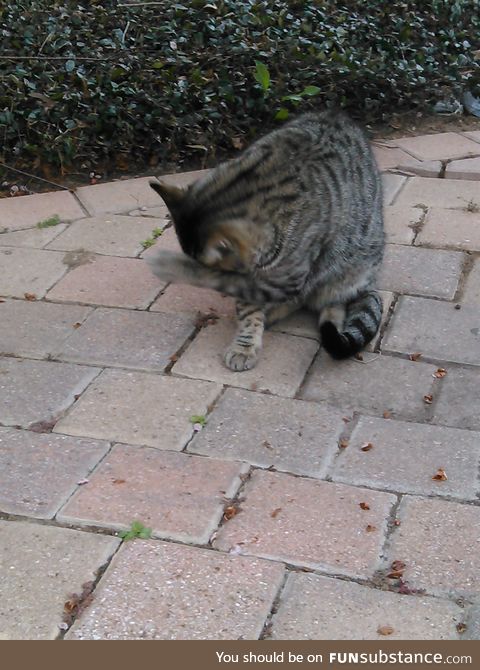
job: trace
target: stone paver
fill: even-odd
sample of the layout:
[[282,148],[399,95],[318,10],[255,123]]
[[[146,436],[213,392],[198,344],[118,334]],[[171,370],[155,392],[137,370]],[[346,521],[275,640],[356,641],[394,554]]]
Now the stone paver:
[[480,306],[480,260],[476,259],[466,281],[461,302],[467,304],[471,304]]
[[7,300],[0,304],[0,354],[5,355],[24,356],[34,358],[44,358],[55,351],[80,325],[91,312],[91,308],[74,305],[63,306],[41,301]]
[[448,160],[480,155],[480,150],[478,146],[474,141],[459,134],[451,132],[440,133],[396,139],[395,142],[396,146],[420,160]]
[[445,177],[451,179],[480,180],[480,158],[471,158],[469,159],[459,160],[449,163],[446,168]]
[[402,418],[421,421],[427,417],[427,406],[423,399],[424,395],[431,393],[433,380],[432,376],[436,369],[433,365],[390,357],[365,353],[363,362],[352,359],[336,362],[323,352],[313,365],[306,382],[299,395],[304,399],[316,402],[326,402],[345,411],[355,411],[382,416],[386,410],[395,418]]
[[[154,181],[154,177],[143,177],[134,179],[120,180],[107,183],[81,187],[76,190],[77,196],[91,216],[95,216],[107,213],[127,213],[141,206],[152,207],[157,207],[165,205],[159,195],[150,187],[149,182]],[[163,210],[167,215],[167,207]]]
[[19,640],[54,639],[59,635],[64,613],[64,604],[73,593],[81,594],[82,585],[95,579],[97,570],[107,562],[118,546],[119,539],[62,528],[58,528],[24,522],[0,521],[0,564],[2,568],[2,578],[0,582],[0,639]]
[[328,465],[337,449],[338,440],[344,427],[343,414],[332,407],[258,394],[244,390],[228,389],[207,421],[207,425],[187,447],[190,452],[231,460],[241,460],[263,467],[273,466],[278,469],[319,478],[324,476]]
[[423,356],[441,360],[476,365],[480,365],[480,311],[473,305],[463,305],[460,310],[455,309],[455,304],[438,301],[405,296],[400,298],[393,319],[382,345],[384,351],[406,353],[421,352]]
[[234,496],[241,482],[242,468],[240,464],[144,447],[116,445],[97,470],[66,505],[56,517],[61,521],[82,525],[96,525],[118,529],[129,529],[131,521],[137,519],[153,530],[154,536],[185,542],[206,544],[222,518],[225,500]]
[[456,625],[463,622],[465,617],[464,610],[454,603],[428,597],[412,597],[365,587],[354,583],[308,574],[293,573],[289,575],[286,585],[281,597],[278,612],[273,616],[272,638],[288,640],[381,640],[386,638],[377,632],[381,626],[392,626],[393,631],[388,639],[407,640],[446,640],[458,639]]
[[[477,474],[480,463],[480,433],[436,426],[362,417],[349,440],[349,446],[341,450],[332,472],[333,480],[345,483],[407,493],[453,497],[464,500],[476,500],[480,487]],[[432,480],[439,468],[445,469],[448,479],[444,481]],[[374,447],[368,451],[362,451],[361,447],[369,442]]]
[[480,130],[476,131],[466,131],[462,132],[462,136],[463,135],[469,139],[480,143]]
[[146,309],[164,285],[152,274],[146,264],[140,259],[124,258],[104,256],[97,256],[92,258],[90,262],[85,263],[71,270],[48,294],[48,300],[85,303],[115,307],[126,307],[136,309]]
[[378,166],[381,171],[396,169],[399,171],[403,171],[428,177],[438,177],[442,167],[441,161],[421,161],[412,157],[411,155],[395,147],[383,146],[374,146],[373,150]]
[[405,186],[407,179],[405,176],[387,173],[382,175],[383,190],[384,202],[385,205],[392,205],[399,193]]
[[126,544],[114,558],[96,591],[96,596],[89,608],[85,610],[68,635],[69,639],[257,639],[260,634],[283,578],[283,567],[269,562],[250,558],[226,556],[211,551],[162,542],[143,541]]
[[397,513],[401,524],[392,537],[387,561],[400,560],[406,564],[403,578],[411,587],[439,595],[453,595],[478,596],[480,589],[478,575],[480,568],[480,507],[424,498],[415,498],[408,496],[403,500]]
[[9,246],[27,248],[35,248],[40,249],[44,247],[68,227],[64,224],[59,224],[53,227],[41,228],[43,229],[33,228],[12,232],[0,233],[0,246]]
[[315,313],[305,309],[301,309],[294,313],[270,326],[269,329],[274,332],[279,332],[302,337],[306,337],[320,341],[320,334],[318,324],[318,318]]
[[416,240],[417,245],[426,245],[434,247],[451,247],[456,249],[460,249],[480,251],[480,214],[461,210],[450,210],[435,208],[431,208],[426,215],[424,224]]
[[424,215],[423,209],[417,208],[413,208],[394,206],[385,207],[384,212],[384,217],[386,237],[387,242],[393,244],[403,244],[410,245],[413,241],[415,234],[414,227],[418,225]]
[[402,245],[394,245],[388,244],[386,247],[384,261],[379,277],[378,284],[380,288],[401,293],[417,294],[449,299],[453,299],[458,285],[464,260],[463,254],[455,251],[435,250],[420,248],[412,248]]
[[478,184],[469,180],[447,179],[434,179],[419,177],[415,177],[408,180],[395,201],[397,206],[416,207],[420,205],[428,207],[437,207],[449,209],[459,209],[466,210],[480,206],[480,196]]
[[156,228],[163,228],[166,223],[165,219],[147,219],[143,217],[138,217],[115,215],[106,215],[102,216],[83,219],[72,224],[48,246],[49,249],[66,250],[75,250],[80,249],[112,256],[137,256],[143,249],[141,242],[152,236],[152,230]]
[[[311,480],[290,475],[263,471],[255,471],[243,490],[240,511],[222,526],[213,545],[223,550],[253,555],[321,570],[326,572],[367,578],[377,568],[386,528],[386,520],[397,497],[386,493],[359,489],[341,484]],[[370,510],[364,512],[359,505],[362,501],[370,505]]]
[[480,372],[474,368],[451,368],[442,382],[438,400],[435,407],[434,418],[435,423],[476,430],[480,430],[480,414],[479,410],[480,386]]
[[182,314],[152,314],[144,312],[119,309],[99,308],[59,347],[55,349],[55,358],[72,362],[146,370],[154,370],[163,371],[171,362],[171,358],[182,346],[194,330],[194,319]]
[[209,404],[213,402],[221,390],[219,385],[203,381],[173,378],[138,372],[130,372],[118,370],[106,370],[78,401],[72,409],[55,427],[56,432],[72,435],[87,436],[132,444],[152,446],[164,449],[181,451],[191,436],[193,431],[190,417],[194,415],[206,415]]
[[0,200],[0,231],[10,231],[30,228],[56,215],[60,218],[62,222],[71,221],[87,216],[74,196],[66,191],[59,191],[12,198],[4,198]]
[[26,292],[38,298],[44,297],[49,288],[53,286],[67,271],[67,267],[64,262],[62,253],[44,250],[3,247],[0,251],[0,296],[6,296],[23,298]]
[[235,303],[234,299],[211,290],[199,288],[181,284],[171,284],[151,306],[149,311],[156,311],[172,313],[181,313],[185,312],[193,314],[201,313],[204,314],[214,314],[220,316],[235,317]]
[[42,434],[10,428],[0,428],[0,509],[3,513],[23,515],[45,519],[52,518],[72,493],[78,482],[84,479],[108,450],[108,443],[51,434]]
[[0,424],[27,428],[32,424],[41,423],[47,425],[57,420],[99,373],[98,368],[43,361],[32,361],[6,357],[0,359]]
[[254,390],[268,390],[275,394],[286,396],[294,396],[318,348],[318,344],[310,339],[270,332],[264,334],[264,345],[257,366],[251,370],[239,372],[233,372],[226,367],[223,361],[224,352],[233,338],[236,326],[230,321],[221,319],[217,324],[205,327],[174,366],[172,372],[179,375],[208,380]]

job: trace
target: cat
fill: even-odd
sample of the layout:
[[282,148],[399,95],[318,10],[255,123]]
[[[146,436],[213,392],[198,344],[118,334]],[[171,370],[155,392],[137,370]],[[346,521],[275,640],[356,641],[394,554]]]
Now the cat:
[[225,356],[225,364],[234,371],[250,370],[257,362],[265,326],[304,306],[318,313],[322,346],[335,358],[346,358],[360,351],[376,334],[382,318],[382,300],[375,288],[376,275],[383,258],[384,242],[382,185],[369,142],[360,128],[343,113],[327,111],[305,114],[256,141],[239,156],[220,165],[185,189],[153,180],[150,185],[163,199],[169,210],[183,253],[163,251],[147,259],[153,272],[163,280],[214,289],[237,299],[238,331]]

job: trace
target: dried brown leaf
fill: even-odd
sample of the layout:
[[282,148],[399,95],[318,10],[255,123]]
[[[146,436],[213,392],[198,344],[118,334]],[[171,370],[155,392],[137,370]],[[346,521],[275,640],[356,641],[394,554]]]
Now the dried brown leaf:
[[37,300],[37,296],[35,294],[31,293],[24,293],[24,298],[28,301],[35,301]]
[[265,440],[262,442],[262,446],[267,449],[272,450],[273,450],[273,448],[268,440]]
[[117,478],[112,480],[112,483],[117,485],[125,483],[126,481],[125,479]]
[[466,623],[462,622],[459,622],[456,626],[457,631],[461,634],[465,632],[467,628],[467,627]]
[[427,404],[432,404],[433,398],[432,394],[427,394],[423,396],[423,401]]
[[77,322],[73,324],[73,328],[75,329],[79,329],[77,328],[81,327],[81,323],[79,322]]
[[438,378],[442,378],[446,376],[447,374],[447,370],[443,368],[438,368],[433,375],[433,377]]
[[437,472],[432,476],[432,480],[437,481],[446,481],[448,478],[444,468],[438,468]]
[[385,626],[380,626],[377,630],[378,635],[387,636],[393,634],[394,630],[393,626],[387,625],[383,625]]
[[387,419],[391,418],[391,412],[387,410],[383,412],[383,418]]
[[239,505],[232,504],[228,505],[224,508],[224,513],[223,515],[225,520],[227,520],[227,521],[231,519],[239,513],[240,509],[238,506]]
[[373,524],[368,524],[366,527],[366,532],[373,532],[377,530],[376,526],[372,525]]
[[349,441],[346,439],[341,439],[339,442],[339,448],[344,449],[348,447],[349,445]]
[[370,442],[368,442],[361,446],[361,450],[365,452],[370,451],[372,448],[373,450],[373,444]]
[[409,355],[409,360],[413,361],[417,361],[422,357],[422,353],[418,352],[414,353]]
[[279,513],[282,509],[283,508],[279,507],[273,510],[270,515],[272,518],[276,518]]
[[360,502],[359,505],[361,509],[366,511],[369,510],[370,510],[370,505],[366,502]]

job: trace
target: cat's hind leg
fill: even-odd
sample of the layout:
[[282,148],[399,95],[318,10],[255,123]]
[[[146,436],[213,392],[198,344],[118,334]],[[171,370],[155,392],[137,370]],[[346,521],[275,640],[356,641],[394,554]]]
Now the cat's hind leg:
[[263,334],[265,325],[265,315],[263,309],[257,306],[238,301],[236,306],[238,325],[237,331],[234,340],[226,351],[224,360],[227,367],[234,371],[242,371],[251,369],[256,365],[262,345]]

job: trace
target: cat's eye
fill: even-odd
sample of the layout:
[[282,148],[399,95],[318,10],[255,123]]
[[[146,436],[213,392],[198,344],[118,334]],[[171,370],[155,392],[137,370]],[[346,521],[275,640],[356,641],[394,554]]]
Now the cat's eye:
[[224,256],[232,251],[232,248],[230,243],[226,240],[223,239],[218,242],[217,246],[217,250],[219,251],[222,256]]

